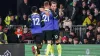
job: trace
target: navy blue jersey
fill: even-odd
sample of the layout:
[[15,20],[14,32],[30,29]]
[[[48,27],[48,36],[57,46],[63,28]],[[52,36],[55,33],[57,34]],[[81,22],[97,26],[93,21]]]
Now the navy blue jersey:
[[54,18],[53,22],[54,26],[53,24],[53,30],[59,30],[59,17],[57,9],[55,12],[51,10]]
[[53,16],[51,11],[49,10],[44,10],[49,12],[49,16],[46,15],[45,12],[43,12],[41,13],[42,17],[42,19],[44,22],[45,26],[43,27],[42,28],[43,31],[49,30],[53,30]]
[[53,28],[54,26],[53,30],[59,30],[59,21],[55,19],[55,16],[54,19],[54,23],[53,23],[54,25]]
[[42,33],[41,22],[41,18],[39,14],[35,13],[34,13],[32,14],[31,15],[31,19],[30,17],[31,21],[31,28],[32,26],[31,30],[32,34],[41,33]]

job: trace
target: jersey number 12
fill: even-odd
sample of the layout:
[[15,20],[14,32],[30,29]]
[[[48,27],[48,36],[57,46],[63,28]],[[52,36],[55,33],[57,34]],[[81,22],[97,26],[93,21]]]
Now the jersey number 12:
[[40,19],[38,18],[33,18],[33,24],[36,25],[40,25]]

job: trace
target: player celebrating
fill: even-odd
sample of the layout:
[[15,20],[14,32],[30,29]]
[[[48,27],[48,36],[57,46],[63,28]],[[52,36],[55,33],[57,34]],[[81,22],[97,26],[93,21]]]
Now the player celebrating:
[[45,1],[44,4],[44,11],[42,11],[41,15],[42,13],[42,18],[44,22],[45,26],[42,28],[43,32],[44,38],[46,38],[47,42],[47,47],[46,56],[48,56],[49,53],[51,49],[51,46],[52,42],[51,44],[53,32],[53,16],[50,10],[50,6],[48,1]]
[[37,7],[35,6],[34,5],[31,9],[32,13],[30,17],[31,25],[31,32],[33,35],[33,39],[35,39],[36,46],[32,46],[32,51],[35,55],[36,56],[40,56],[40,50],[42,47],[42,43],[41,45],[42,41],[42,33],[41,22],[41,18],[39,14],[37,12]]
[[[54,25],[53,31],[53,35],[56,41],[57,48],[58,52],[58,56],[61,56],[61,52],[62,50],[61,46],[59,42],[59,18],[57,17],[59,17],[58,13],[59,15],[57,8],[57,3],[52,1],[51,4],[51,10],[54,17],[54,18],[53,22],[54,20],[53,25],[54,23],[53,27]],[[54,49],[52,44],[51,51],[51,55],[53,56],[54,54],[54,50],[52,49]]]

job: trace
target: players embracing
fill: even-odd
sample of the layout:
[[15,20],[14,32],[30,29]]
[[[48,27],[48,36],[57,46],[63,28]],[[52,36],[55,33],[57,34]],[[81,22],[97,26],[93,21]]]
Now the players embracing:
[[[45,38],[47,41],[47,48],[45,56],[46,56],[50,55],[48,54],[51,53],[51,56],[54,56],[54,52],[53,41],[52,43],[54,37],[55,39],[55,40],[57,47],[58,52],[58,56],[61,56],[62,49],[59,41],[59,17],[57,7],[57,3],[53,1],[52,1],[50,6],[50,3],[47,1],[45,1],[44,4],[44,8],[42,8],[40,9],[41,13],[41,19],[42,17],[41,22],[45,23],[44,24],[44,26],[39,28],[43,30],[41,32],[43,35],[42,39],[40,36],[42,34],[38,35],[40,34],[34,36],[36,36],[36,37],[42,40]],[[39,52],[39,53],[36,54],[40,54],[40,52],[40,50],[38,50],[33,46],[32,48],[33,52],[36,52],[34,53],[38,52]],[[40,42],[36,47],[39,49],[41,49],[37,46],[41,46]],[[40,55],[35,55],[38,56]],[[36,22],[38,22],[37,20]],[[35,17],[35,19],[36,19],[36,18]],[[34,21],[33,22],[34,24]],[[41,25],[41,24],[40,23],[40,25]],[[33,33],[33,35],[34,35],[34,34]],[[36,40],[37,40],[37,39],[36,38]]]
[[[47,41],[47,51],[46,51],[46,56],[48,56],[49,52],[51,52],[51,56],[54,56],[54,47],[53,47],[53,44],[52,42],[54,37],[55,38],[56,44],[57,45],[57,50],[58,50],[58,56],[61,56],[62,49],[59,41],[59,15],[58,16],[57,3],[54,1],[51,2],[51,4],[49,4],[49,2],[47,1],[44,2],[44,11],[42,11],[42,18],[44,20],[45,25],[42,30],[43,30],[43,34],[45,39],[46,38]],[[50,5],[52,5],[50,6]],[[45,20],[46,19],[46,20]],[[49,21],[48,21],[49,20]]]

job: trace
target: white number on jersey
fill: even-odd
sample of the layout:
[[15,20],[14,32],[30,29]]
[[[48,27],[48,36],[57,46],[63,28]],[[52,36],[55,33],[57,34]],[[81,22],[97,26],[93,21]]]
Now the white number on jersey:
[[45,15],[43,15],[43,18],[44,22],[49,22],[49,16]]
[[33,24],[36,25],[40,25],[40,19],[38,18],[33,18]]

